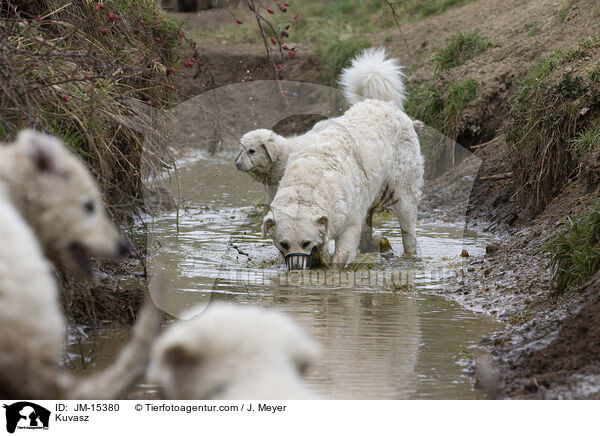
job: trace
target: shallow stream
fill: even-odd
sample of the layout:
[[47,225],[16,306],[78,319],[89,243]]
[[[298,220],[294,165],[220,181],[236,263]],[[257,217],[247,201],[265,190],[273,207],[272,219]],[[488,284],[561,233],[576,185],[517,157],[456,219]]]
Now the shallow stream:
[[[482,252],[489,239],[484,235],[464,231],[461,223],[420,222],[418,227],[419,259],[401,258],[402,248],[401,232],[393,215],[382,213],[375,217],[375,232],[389,239],[395,254],[385,258],[365,256],[359,270],[341,274],[322,271],[308,274],[287,273],[283,261],[271,241],[260,236],[260,225],[266,210],[257,204],[264,202],[264,191],[261,185],[235,169],[232,156],[210,157],[198,156],[184,160],[178,171],[178,183],[172,178],[169,188],[181,196],[179,212],[166,212],[146,221],[149,254],[160,250],[167,261],[169,296],[166,309],[172,314],[213,301],[226,301],[261,305],[288,313],[321,344],[323,355],[320,363],[309,372],[309,383],[314,391],[328,398],[355,399],[473,399],[483,396],[474,388],[469,368],[481,339],[500,326],[489,317],[466,310],[434,294],[444,286],[445,278],[460,268],[462,249],[474,254]],[[100,331],[87,331],[71,341],[70,354],[92,355],[97,366],[102,366],[129,335],[124,331],[104,329]],[[155,394],[155,387],[141,385],[135,394],[150,397]]]

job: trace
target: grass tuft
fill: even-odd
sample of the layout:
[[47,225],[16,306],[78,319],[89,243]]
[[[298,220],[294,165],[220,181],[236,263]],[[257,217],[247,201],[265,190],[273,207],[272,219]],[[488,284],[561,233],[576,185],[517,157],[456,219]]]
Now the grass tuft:
[[437,70],[445,71],[463,64],[468,60],[471,59],[491,46],[490,39],[483,35],[477,30],[472,32],[457,32],[446,40],[447,44],[443,47],[437,48],[433,57]]
[[568,218],[568,228],[557,236],[544,247],[551,255],[550,264],[554,269],[554,277],[556,289],[560,292],[573,290],[582,285],[599,269],[600,263],[600,205],[595,205],[591,211],[579,217],[574,221]]
[[592,152],[595,147],[600,147],[600,117],[588,128],[577,133],[570,143],[569,150],[579,158],[584,158],[588,153]]
[[371,45],[367,39],[363,38],[352,38],[346,39],[334,38],[318,48],[317,54],[321,59],[323,65],[323,69],[321,79],[323,83],[329,86],[335,86],[337,80],[342,69],[349,66],[351,59],[364,49]]
[[445,96],[441,90],[441,85],[440,81],[431,82],[422,86],[411,89],[406,105],[406,111],[413,117],[441,131],[448,136],[455,137],[457,132],[457,128],[463,111],[469,103],[477,97],[478,87],[478,83],[474,78],[469,78],[461,82],[452,82],[447,85]]

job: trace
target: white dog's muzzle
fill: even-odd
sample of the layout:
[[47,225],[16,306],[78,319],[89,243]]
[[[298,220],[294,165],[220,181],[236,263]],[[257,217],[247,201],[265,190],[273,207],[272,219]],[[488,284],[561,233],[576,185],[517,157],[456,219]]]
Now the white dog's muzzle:
[[288,270],[304,270],[310,268],[310,255],[302,253],[290,253],[285,256],[285,260]]

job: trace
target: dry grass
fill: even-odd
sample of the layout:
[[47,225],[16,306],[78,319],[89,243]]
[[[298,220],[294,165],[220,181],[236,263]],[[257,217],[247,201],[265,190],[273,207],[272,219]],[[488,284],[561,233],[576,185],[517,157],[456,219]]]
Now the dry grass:
[[589,138],[585,132],[592,128],[600,110],[600,84],[593,80],[593,75],[586,74],[586,68],[600,52],[600,39],[591,38],[572,50],[558,50],[539,60],[527,75],[521,79],[515,97],[512,101],[505,129],[507,141],[512,148],[514,158],[513,165],[514,179],[516,192],[528,201],[533,200],[536,210],[541,211],[549,201],[557,195],[568,182],[576,178],[582,165],[586,160],[594,144],[584,144]]
[[[148,108],[166,108],[175,100],[174,79],[178,67],[180,49],[184,43],[179,24],[163,15],[154,0],[116,0],[100,3],[87,0],[67,2],[56,0],[40,0],[18,1],[2,1],[0,12],[0,139],[8,141],[22,128],[31,127],[51,133],[61,138],[85,159],[98,178],[110,209],[118,220],[128,216],[141,204],[141,168],[143,163],[160,166],[163,155],[158,141],[146,141],[144,153],[142,147],[144,137],[161,138],[154,126],[146,125]],[[149,130],[155,134],[145,135]]]

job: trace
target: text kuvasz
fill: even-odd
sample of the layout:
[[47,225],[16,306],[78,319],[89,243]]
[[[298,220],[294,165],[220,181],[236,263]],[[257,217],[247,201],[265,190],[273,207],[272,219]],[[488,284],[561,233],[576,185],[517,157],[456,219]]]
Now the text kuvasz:
[[[395,60],[386,60],[384,50],[367,50],[353,61],[351,67],[343,72],[341,80],[346,95],[353,101],[364,94],[377,95],[379,99],[367,99],[357,102],[342,116],[322,123],[320,127],[304,136],[310,144],[290,156],[270,210],[263,222],[263,235],[272,234],[275,245],[285,258],[289,269],[306,269],[317,255],[329,263],[328,241],[335,240],[335,253],[330,263],[342,268],[355,258],[367,216],[372,206],[385,191],[388,201],[398,219],[402,233],[404,253],[416,254],[416,229],[417,209],[421,197],[423,182],[423,160],[413,122],[397,105],[405,90],[392,88],[390,84],[397,83],[401,76]],[[274,140],[286,142],[286,138],[277,135]]]
[[246,399],[310,399],[316,397],[305,384],[302,376],[308,368],[318,358],[318,345],[290,319],[282,314],[257,307],[218,303],[210,306],[198,316],[189,320],[177,322],[166,330],[156,341],[148,371],[148,380],[161,385],[165,396],[169,399],[203,400]]
[[125,348],[115,363],[105,371],[86,379],[76,380],[61,369],[60,364],[64,351],[65,322],[59,304],[59,293],[51,265],[45,257],[37,238],[44,242],[49,250],[71,252],[77,247],[103,254],[118,255],[123,246],[119,232],[107,218],[96,186],[83,164],[77,159],[55,138],[30,131],[24,131],[19,134],[16,143],[0,148],[1,175],[0,188],[0,305],[0,399],[115,398],[144,373],[152,340],[159,330],[162,317],[150,302],[146,304],[138,320],[132,340]]

